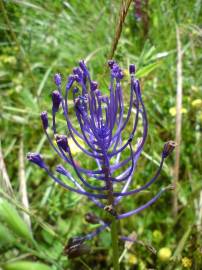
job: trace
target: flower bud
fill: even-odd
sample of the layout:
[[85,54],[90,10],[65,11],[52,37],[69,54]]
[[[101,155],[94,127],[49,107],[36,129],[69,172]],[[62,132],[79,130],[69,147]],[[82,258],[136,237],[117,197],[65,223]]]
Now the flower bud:
[[69,90],[71,87],[74,81],[74,75],[70,75],[67,79],[68,81],[66,85],[66,90]]
[[119,80],[121,80],[124,76],[123,72],[119,66],[117,65],[119,64],[114,63],[112,68],[112,72],[111,73],[113,77]]
[[55,137],[58,147],[62,148],[65,152],[68,152],[69,149],[68,144],[67,137],[64,135],[58,135],[58,133]]
[[54,113],[58,111],[59,109],[59,108],[61,101],[61,96],[59,92],[60,91],[55,90],[54,92],[53,90],[52,97],[52,109]]
[[56,168],[56,172],[57,172],[63,175],[67,176],[69,174],[67,170],[61,165],[57,165]]
[[133,139],[134,135],[131,134],[128,140],[129,143],[131,143]]
[[85,216],[86,223],[87,222],[91,224],[99,224],[99,218],[93,213],[86,213]]
[[69,240],[67,245],[64,250],[68,257],[73,259],[74,258],[79,257],[90,252],[90,247],[84,243],[83,244],[84,240],[85,239],[79,237],[73,238],[72,238]]
[[95,81],[91,81],[91,90],[94,91],[97,89],[98,85],[99,84]]
[[75,75],[79,75],[77,76],[82,77],[82,72],[80,68],[76,67],[73,69],[74,76]]
[[58,72],[56,75],[55,73],[54,80],[56,85],[59,86],[61,85],[61,80],[62,82],[61,76]]
[[132,63],[129,67],[129,73],[131,74],[135,74],[135,65],[133,64]]
[[42,158],[39,153],[28,153],[27,155],[27,159],[31,162],[37,165],[42,168],[46,167],[45,166],[44,162]]
[[169,141],[165,143],[164,148],[162,154],[163,158],[165,158],[170,155],[173,151],[177,144],[173,141]]
[[87,69],[85,64],[84,60],[80,60],[82,61],[79,61],[79,65],[82,70],[86,70]]
[[115,62],[114,60],[108,60],[108,65],[111,69],[112,68]]
[[45,131],[48,127],[48,119],[47,112],[45,111],[41,113],[41,116],[42,124]]
[[80,80],[80,78],[78,74],[77,74],[73,75],[73,77],[74,81],[79,82]]

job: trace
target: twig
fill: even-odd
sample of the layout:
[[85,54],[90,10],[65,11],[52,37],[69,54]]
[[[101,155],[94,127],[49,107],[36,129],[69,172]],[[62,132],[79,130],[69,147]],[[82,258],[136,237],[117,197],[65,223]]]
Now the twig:
[[121,3],[119,12],[119,16],[116,29],[115,31],[115,35],[113,40],[110,52],[108,56],[108,59],[112,59],[113,58],[121,35],[124,22],[128,12],[128,10],[132,1],[133,0],[122,0]]
[[[20,192],[22,205],[28,210],[29,208],[29,204],[27,192],[26,179],[25,174],[24,157],[24,149],[23,138],[22,135],[20,139],[19,150],[19,190]],[[27,213],[23,212],[23,216],[25,221],[31,230],[31,222],[30,217]]]
[[178,146],[176,149],[175,154],[174,176],[173,185],[174,185],[173,200],[173,212],[174,216],[176,216],[178,211],[178,183],[179,177],[180,157],[180,149],[181,137],[182,117],[182,111],[181,113],[182,105],[182,86],[183,82],[182,71],[182,56],[183,54],[181,44],[180,35],[180,31],[178,25],[176,25],[176,31],[177,51],[177,80],[176,101],[176,131],[175,140]]
[[11,183],[7,172],[3,156],[3,154],[1,146],[1,140],[0,142],[0,188],[2,188],[2,190],[3,190],[11,196],[13,196],[13,191]]

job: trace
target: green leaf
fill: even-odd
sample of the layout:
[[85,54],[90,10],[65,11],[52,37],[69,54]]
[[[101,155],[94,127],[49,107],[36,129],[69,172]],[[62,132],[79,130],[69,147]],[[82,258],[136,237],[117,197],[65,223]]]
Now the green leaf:
[[142,68],[137,71],[136,76],[139,78],[146,76],[152,71],[159,66],[160,63],[159,62],[155,62],[155,63],[150,64]]
[[9,228],[19,236],[26,239],[27,240],[32,242],[33,240],[32,235],[27,225],[24,221],[20,216],[17,211],[9,202],[4,199],[0,198],[0,220],[4,221]]
[[48,266],[44,264],[35,262],[23,261],[19,261],[17,262],[9,263],[3,266],[3,269],[6,270],[50,270],[52,269]]
[[11,233],[4,225],[0,224],[0,248],[10,244],[13,243],[14,239],[13,235]]
[[192,226],[188,226],[187,230],[185,231],[180,240],[178,243],[177,247],[173,255],[172,259],[175,260],[179,260],[181,258],[183,249],[184,249],[186,242],[187,241],[192,229]]
[[19,100],[22,105],[24,105],[24,109],[25,108],[29,110],[34,112],[38,112],[38,106],[32,94],[32,93],[27,90],[24,90],[19,93]]
[[37,90],[37,96],[39,97],[40,96],[42,91],[44,87],[51,72],[53,67],[53,65],[50,67],[49,67],[44,76]]

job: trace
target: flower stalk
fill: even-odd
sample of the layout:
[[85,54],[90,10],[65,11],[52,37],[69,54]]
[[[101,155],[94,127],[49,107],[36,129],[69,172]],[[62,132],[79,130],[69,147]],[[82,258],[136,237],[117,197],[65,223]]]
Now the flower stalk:
[[112,217],[111,230],[111,237],[112,245],[112,249],[113,255],[112,253],[113,259],[113,264],[114,270],[118,270],[120,269],[119,264],[119,259],[118,242],[118,236],[117,225],[117,221],[115,217]]

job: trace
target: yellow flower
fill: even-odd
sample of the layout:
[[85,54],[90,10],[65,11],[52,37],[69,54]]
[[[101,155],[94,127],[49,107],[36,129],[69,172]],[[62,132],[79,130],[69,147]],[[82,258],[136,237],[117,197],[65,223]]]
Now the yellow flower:
[[162,231],[156,230],[154,230],[152,234],[153,238],[155,242],[160,242],[162,240],[163,236],[161,232]]
[[16,58],[14,56],[2,55],[0,58],[1,61],[6,64],[8,63],[9,64],[16,64]]
[[128,27],[125,28],[125,33],[128,34],[130,34],[130,28]]
[[130,264],[134,265],[138,263],[138,261],[137,257],[133,254],[130,253],[128,256],[128,260],[129,264]]
[[128,69],[125,69],[123,70],[124,76],[129,77],[130,74]]
[[[81,152],[81,150],[74,142],[72,138],[68,138],[68,143],[71,150],[72,154],[77,154]],[[79,144],[83,147],[85,147],[85,146],[82,140],[81,140],[77,138],[76,138]]]
[[196,99],[192,101],[191,105],[196,108],[198,108],[202,107],[202,99]]
[[165,247],[161,248],[158,252],[158,257],[160,261],[165,262],[169,261],[170,258],[172,254],[171,249],[167,247]]
[[198,90],[198,87],[193,85],[192,87],[191,85],[191,90],[195,92],[198,92],[199,88]]
[[[172,107],[169,109],[169,114],[170,112],[171,116],[175,116],[176,114],[176,107]],[[187,113],[187,109],[185,108],[181,108],[181,112],[182,114]]]
[[183,258],[182,259],[182,263],[183,267],[187,268],[191,268],[192,264],[192,260],[186,257],[185,257]]

